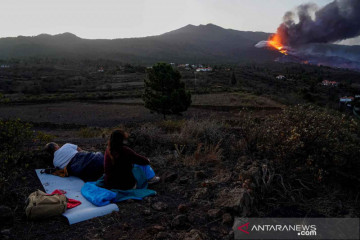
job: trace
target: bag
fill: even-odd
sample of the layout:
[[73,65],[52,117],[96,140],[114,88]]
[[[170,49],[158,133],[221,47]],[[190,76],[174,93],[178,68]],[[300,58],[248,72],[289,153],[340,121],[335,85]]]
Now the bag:
[[67,199],[65,195],[54,194],[50,195],[47,194],[42,191],[38,190],[30,194],[26,202],[26,206],[25,211],[28,219],[33,220],[38,219],[42,219],[54,216],[60,215],[66,211],[67,205]]

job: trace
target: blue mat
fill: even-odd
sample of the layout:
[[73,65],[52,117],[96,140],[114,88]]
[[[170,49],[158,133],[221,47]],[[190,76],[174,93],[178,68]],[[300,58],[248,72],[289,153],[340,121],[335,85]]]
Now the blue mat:
[[120,202],[129,199],[141,200],[145,197],[154,195],[158,194],[153,190],[147,189],[148,184],[147,183],[147,179],[145,174],[142,169],[138,167],[134,167],[132,171],[136,180],[137,184],[137,188],[135,189],[124,190],[116,189],[112,189],[110,190],[103,188],[104,184],[103,176],[96,182],[89,182],[85,183],[81,190],[82,195],[89,201],[93,204],[97,206],[103,206],[109,204],[113,202]]

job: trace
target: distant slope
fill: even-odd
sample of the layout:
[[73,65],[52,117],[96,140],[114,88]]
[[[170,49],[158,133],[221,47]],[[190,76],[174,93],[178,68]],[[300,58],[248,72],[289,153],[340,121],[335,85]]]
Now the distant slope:
[[141,38],[135,38],[106,40],[102,39],[96,40],[82,39],[70,33],[66,33],[55,35],[42,34],[34,37],[27,37],[21,36],[13,38],[0,38],[0,59],[32,57],[45,57],[56,58],[60,57],[71,58],[102,58],[122,61],[127,62],[150,63],[161,61],[169,62],[214,63],[236,63],[252,61],[259,62],[273,60],[278,56],[278,53],[264,49],[258,49],[253,46],[258,42],[268,38],[269,33],[257,32],[246,32],[222,28],[212,24],[198,26],[188,25],[184,27],[161,35]]

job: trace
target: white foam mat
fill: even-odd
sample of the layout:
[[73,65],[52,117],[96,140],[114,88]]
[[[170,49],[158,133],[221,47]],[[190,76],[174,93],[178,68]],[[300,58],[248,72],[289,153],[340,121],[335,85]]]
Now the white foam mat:
[[81,193],[81,189],[85,182],[76,177],[71,176],[69,177],[62,177],[56,176],[49,174],[42,174],[39,172],[43,169],[35,169],[36,173],[42,184],[44,188],[46,193],[51,193],[57,189],[66,191],[66,195],[68,198],[75,199],[81,201],[81,205],[71,209],[66,210],[63,214],[68,220],[70,225],[76,223],[84,221],[93,218],[106,215],[114,211],[119,211],[117,204],[109,204],[105,206],[99,207],[94,205],[84,198]]

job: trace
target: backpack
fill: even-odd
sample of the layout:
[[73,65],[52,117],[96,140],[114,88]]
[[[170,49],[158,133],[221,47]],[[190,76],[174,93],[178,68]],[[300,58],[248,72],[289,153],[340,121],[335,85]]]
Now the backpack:
[[29,195],[26,201],[26,206],[25,211],[28,219],[32,220],[48,218],[49,217],[60,215],[66,211],[67,205],[67,199],[65,195],[54,194],[50,195],[43,192],[44,191],[37,190]]

